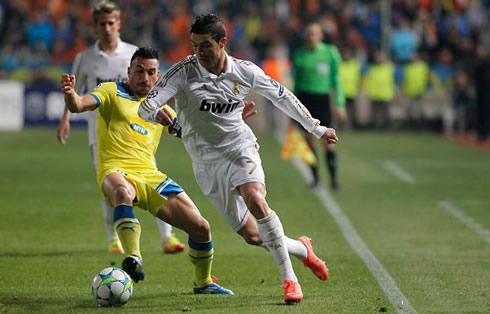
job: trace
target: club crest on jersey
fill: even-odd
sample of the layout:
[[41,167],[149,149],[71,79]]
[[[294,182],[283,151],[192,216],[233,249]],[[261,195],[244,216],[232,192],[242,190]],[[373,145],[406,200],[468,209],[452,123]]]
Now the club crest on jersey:
[[278,96],[282,96],[284,92],[284,86],[278,83],[278,82],[271,78],[271,80],[270,81],[273,86],[279,89],[278,94]]
[[239,95],[240,91],[240,89],[238,81],[234,81],[233,89],[232,90],[235,95]]
[[240,103],[239,101],[235,102],[233,102],[230,98],[228,103],[214,103],[205,99],[201,101],[200,111],[206,111],[214,113],[226,113],[233,112],[237,108]]
[[157,96],[158,95],[158,91],[156,90],[151,90],[146,97],[146,99],[151,99]]

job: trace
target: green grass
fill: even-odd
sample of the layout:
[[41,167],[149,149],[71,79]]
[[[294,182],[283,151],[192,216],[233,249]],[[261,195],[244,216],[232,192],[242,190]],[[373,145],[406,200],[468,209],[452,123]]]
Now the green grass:
[[[293,238],[306,234],[314,239],[316,253],[327,260],[331,275],[327,282],[320,282],[293,257],[293,263],[306,299],[298,306],[283,306],[278,270],[271,257],[262,249],[249,246],[227,226],[212,205],[205,199],[195,183],[188,157],[179,141],[165,136],[157,156],[160,168],[184,187],[211,224],[215,243],[215,260],[213,270],[223,286],[233,289],[236,296],[192,296],[192,267],[186,255],[161,255],[158,231],[152,217],[147,212],[136,210],[143,227],[142,246],[147,277],[144,282],[136,284],[133,298],[122,308],[100,309],[90,294],[90,282],[99,270],[113,263],[118,264],[123,258],[107,253],[100,204],[100,197],[89,155],[85,130],[75,128],[66,147],[56,143],[55,129],[29,129],[20,133],[0,133],[0,199],[3,207],[0,211],[0,313],[41,312],[51,313],[108,311],[127,312],[281,313],[286,312],[325,313],[369,313],[395,310],[368,269],[347,243],[337,225],[313,194],[305,188],[305,183],[292,164],[279,159],[280,146],[271,134],[261,134],[259,138],[267,182],[269,204],[280,216],[287,234]],[[449,201],[488,230],[490,226],[490,154],[470,147],[459,146],[432,134],[406,134],[342,133],[338,151],[342,192],[333,195],[368,247],[394,279],[402,292],[418,312],[490,312],[490,245],[479,235],[438,206],[439,200]],[[382,167],[385,160],[393,160],[415,177],[415,184],[407,185]],[[178,237],[185,241],[185,234],[177,230]],[[328,183],[326,172],[322,169],[322,178]]]

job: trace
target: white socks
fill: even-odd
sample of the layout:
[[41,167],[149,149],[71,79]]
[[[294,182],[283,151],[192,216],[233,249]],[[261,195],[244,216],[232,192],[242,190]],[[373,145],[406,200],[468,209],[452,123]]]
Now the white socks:
[[288,248],[285,240],[283,228],[279,218],[274,211],[271,210],[271,213],[266,217],[261,219],[257,219],[257,224],[259,233],[266,248],[271,254],[279,267],[282,281],[290,280],[297,282],[296,276],[292,267],[291,261],[289,257]]
[[119,238],[116,231],[114,227],[113,216],[113,206],[109,205],[107,201],[103,199],[101,203],[103,210],[104,221],[104,225],[106,232],[108,243],[110,244],[114,238],[118,239]]
[[171,236],[172,230],[172,226],[162,220],[157,217],[155,217],[156,222],[161,236],[161,240],[162,242],[166,240]]
[[302,261],[307,258],[307,249],[304,244],[297,240],[284,236],[285,242],[287,246],[289,254],[291,254],[296,257]]

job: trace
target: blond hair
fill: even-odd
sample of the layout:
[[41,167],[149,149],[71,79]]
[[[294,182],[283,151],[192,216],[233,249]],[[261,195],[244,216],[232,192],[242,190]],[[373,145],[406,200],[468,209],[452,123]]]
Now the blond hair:
[[98,2],[95,6],[92,13],[93,22],[96,23],[100,17],[104,15],[108,15],[113,14],[119,21],[121,11],[120,7],[114,2],[110,1],[103,0],[103,1]]

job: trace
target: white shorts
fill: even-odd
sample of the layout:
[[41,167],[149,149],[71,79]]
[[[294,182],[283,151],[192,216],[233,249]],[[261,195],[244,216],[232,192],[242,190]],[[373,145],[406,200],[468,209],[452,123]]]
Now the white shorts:
[[260,157],[258,147],[249,147],[242,150],[238,158],[230,159],[223,159],[210,163],[193,163],[194,173],[198,184],[202,191],[217,209],[225,220],[233,230],[237,232],[242,229],[247,220],[249,215],[249,211],[243,199],[236,188],[248,182],[259,182],[265,185],[265,179]]

